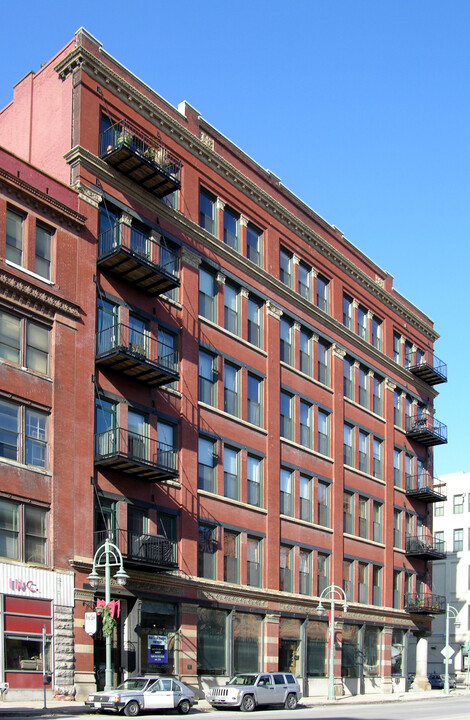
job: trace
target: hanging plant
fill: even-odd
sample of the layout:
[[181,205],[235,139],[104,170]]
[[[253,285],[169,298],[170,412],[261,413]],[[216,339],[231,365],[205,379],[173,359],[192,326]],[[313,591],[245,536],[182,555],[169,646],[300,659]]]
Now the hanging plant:
[[105,605],[97,608],[97,612],[101,615],[102,623],[102,634],[104,638],[108,637],[112,635],[116,624],[116,620],[111,614],[111,610],[109,606]]

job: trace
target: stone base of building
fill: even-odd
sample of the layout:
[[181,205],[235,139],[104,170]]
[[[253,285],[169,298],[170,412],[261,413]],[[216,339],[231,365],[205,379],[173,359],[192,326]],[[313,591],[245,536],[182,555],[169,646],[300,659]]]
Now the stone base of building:
[[96,681],[94,672],[75,672],[75,699],[82,702],[87,699],[88,695],[96,691]]

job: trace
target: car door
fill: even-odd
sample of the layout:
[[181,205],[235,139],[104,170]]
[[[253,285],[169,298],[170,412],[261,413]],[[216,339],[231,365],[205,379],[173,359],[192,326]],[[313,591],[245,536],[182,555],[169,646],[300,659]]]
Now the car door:
[[162,707],[161,703],[162,687],[161,682],[162,681],[158,680],[151,685],[147,687],[143,694],[144,706],[144,710],[158,709]]
[[275,702],[274,697],[274,686],[272,676],[268,674],[262,674],[258,679],[257,683],[256,696],[259,704],[270,704]]
[[149,694],[153,696],[152,701],[152,709],[170,709],[175,707],[173,687],[173,683],[171,679],[167,678],[161,678],[158,682],[158,689],[157,687],[153,693],[153,686]]
[[287,685],[284,674],[277,673],[279,674],[273,674],[274,688],[274,698],[273,702],[280,704],[284,702],[287,695]]

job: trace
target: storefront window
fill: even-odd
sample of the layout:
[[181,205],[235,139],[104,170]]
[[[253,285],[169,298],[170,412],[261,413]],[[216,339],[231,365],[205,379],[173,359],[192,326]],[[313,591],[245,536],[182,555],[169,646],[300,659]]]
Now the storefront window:
[[392,676],[396,676],[403,677],[404,659],[405,630],[395,629],[392,635],[391,663],[392,667],[391,668]]
[[174,656],[175,636],[177,625],[177,610],[175,604],[143,600],[141,610],[141,631],[140,640],[141,666],[143,674],[175,674],[175,660]]
[[289,618],[281,618],[280,622],[279,659],[279,671],[284,672],[290,672],[297,675],[300,675],[300,620]]
[[326,662],[327,640],[328,629],[326,622],[314,621],[309,621],[307,627],[307,674],[313,676],[326,676]]
[[260,669],[262,617],[258,615],[245,613],[235,613],[233,620],[234,663],[234,672],[258,672]]
[[[15,670],[28,671],[43,671],[43,649],[42,636],[38,636],[35,640],[31,637],[11,636],[7,635],[5,638],[5,671]],[[48,638],[45,647],[45,669],[50,671],[50,638]]]
[[359,626],[344,624],[342,638],[342,664],[341,673],[342,677],[360,677],[360,671]]
[[221,675],[227,674],[226,648],[226,641],[227,633],[226,629],[227,621],[227,612],[210,608],[198,607],[197,634],[197,658],[198,674]]
[[377,677],[379,674],[379,669],[380,647],[381,631],[379,628],[366,626],[364,632],[364,660],[363,671],[365,677]]

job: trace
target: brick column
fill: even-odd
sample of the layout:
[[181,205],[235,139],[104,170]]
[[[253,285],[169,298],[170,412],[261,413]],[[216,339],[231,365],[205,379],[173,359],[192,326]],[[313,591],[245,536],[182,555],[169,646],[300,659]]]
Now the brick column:
[[266,615],[264,627],[264,664],[263,671],[268,672],[272,672],[278,670],[279,658],[279,635],[280,615],[274,613]]
[[179,608],[180,614],[179,641],[179,674],[182,681],[190,685],[196,682],[197,678],[197,605],[186,603],[181,603]]
[[389,626],[384,626],[382,633],[382,655],[381,659],[382,693],[389,694],[393,692],[392,675],[392,657],[391,653],[392,647],[392,642],[393,628]]

